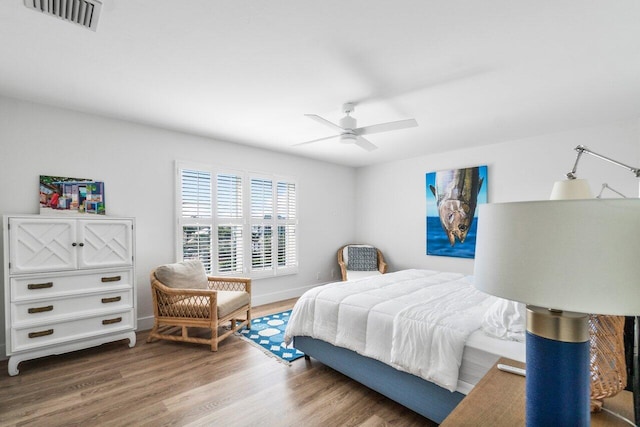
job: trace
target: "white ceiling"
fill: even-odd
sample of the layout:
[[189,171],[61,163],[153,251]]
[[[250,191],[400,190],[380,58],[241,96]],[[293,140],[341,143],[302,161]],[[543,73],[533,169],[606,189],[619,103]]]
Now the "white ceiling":
[[[104,0],[97,33],[26,8],[21,0],[0,1],[0,94],[62,107],[320,159],[354,167],[626,119],[640,118],[640,2],[636,0],[439,0],[269,0]],[[343,102],[356,102],[355,116],[360,126],[415,117],[420,127],[368,136],[380,148],[372,153],[334,139],[294,148],[291,144],[331,135],[334,131],[302,115],[311,112],[338,123]]]

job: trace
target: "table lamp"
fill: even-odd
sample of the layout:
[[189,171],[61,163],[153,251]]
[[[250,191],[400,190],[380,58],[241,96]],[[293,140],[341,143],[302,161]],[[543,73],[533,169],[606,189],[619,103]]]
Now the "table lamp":
[[[634,396],[634,412],[636,420],[640,420],[640,366],[638,362],[637,344],[640,340],[638,317],[626,319],[623,317],[598,314],[589,314],[590,346],[591,411],[597,411],[601,409],[604,398],[615,395],[627,386],[627,377],[626,364],[630,361],[632,370],[631,385]],[[582,145],[578,145],[575,149],[577,156],[572,170],[566,173],[566,180],[556,182],[551,193],[551,200],[568,199],[588,199],[593,197],[587,181],[583,179],[577,179],[576,174],[579,162],[584,153],[627,170],[633,174],[636,178],[640,178],[640,168],[634,167],[595,152]],[[613,193],[618,197],[627,198],[624,194],[611,187],[607,183],[603,183],[600,191],[596,198],[601,198],[606,190]],[[625,343],[625,331],[627,327],[634,329],[632,338],[631,331],[627,330],[628,335]],[[633,352],[633,356],[625,354],[625,346],[627,351]]]
[[590,422],[590,381],[588,313],[619,315],[640,315],[640,199],[589,199],[585,200],[559,200],[490,204],[480,205],[476,245],[475,286],[486,293],[527,304],[526,361],[526,421],[528,426],[588,426]]

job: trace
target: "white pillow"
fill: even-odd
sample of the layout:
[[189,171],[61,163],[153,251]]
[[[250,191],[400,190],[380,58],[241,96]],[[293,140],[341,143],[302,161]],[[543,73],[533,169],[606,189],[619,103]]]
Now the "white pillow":
[[522,342],[525,340],[526,322],[526,308],[524,304],[509,300],[498,298],[498,300],[491,305],[485,314],[482,323],[482,330],[489,335],[497,338]]
[[203,265],[200,260],[190,260],[177,263],[162,265],[156,269],[155,274],[159,281],[168,287],[184,289],[208,289],[208,279]]

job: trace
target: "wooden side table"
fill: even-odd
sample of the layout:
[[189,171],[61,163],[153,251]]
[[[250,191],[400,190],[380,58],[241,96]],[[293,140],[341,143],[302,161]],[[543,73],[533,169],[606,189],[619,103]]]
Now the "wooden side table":
[[[496,368],[498,363],[524,368],[524,364],[502,357],[478,383],[442,423],[440,427],[456,427],[467,426],[472,427],[525,426],[525,377],[501,371]],[[630,420],[634,420],[633,401],[633,394],[628,391],[624,391],[613,397],[605,400],[604,407]],[[630,426],[625,421],[607,412],[603,411],[592,415],[591,426]]]

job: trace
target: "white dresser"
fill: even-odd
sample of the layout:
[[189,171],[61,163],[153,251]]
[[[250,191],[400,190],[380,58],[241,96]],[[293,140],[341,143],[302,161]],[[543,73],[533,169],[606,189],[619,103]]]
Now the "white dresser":
[[136,299],[134,261],[134,219],[87,215],[70,217],[28,215],[4,215],[4,253],[5,323],[6,352],[9,357],[8,370],[10,375],[18,375],[18,365],[21,361],[85,348],[128,338],[130,348],[136,344]]

